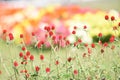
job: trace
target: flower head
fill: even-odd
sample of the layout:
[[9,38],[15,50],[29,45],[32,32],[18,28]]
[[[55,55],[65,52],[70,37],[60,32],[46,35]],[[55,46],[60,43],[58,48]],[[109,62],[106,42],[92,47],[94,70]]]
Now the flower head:
[[35,69],[37,73],[40,69],[40,67],[39,66],[35,66]]
[[30,60],[33,61],[34,60],[34,56],[32,55],[30,55]]
[[40,56],[40,60],[42,60],[43,62],[44,58],[44,55],[41,54]]
[[18,66],[18,62],[16,61],[13,62],[14,67],[17,67]]
[[50,73],[50,68],[48,66],[46,69],[46,73]]
[[9,33],[9,40],[13,40],[14,38],[13,34],[11,33]]

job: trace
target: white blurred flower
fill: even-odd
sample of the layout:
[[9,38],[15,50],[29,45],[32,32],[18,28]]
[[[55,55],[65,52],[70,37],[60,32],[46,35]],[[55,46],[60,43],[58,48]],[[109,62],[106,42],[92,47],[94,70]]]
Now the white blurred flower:
[[71,42],[69,43],[74,43],[76,41],[76,37],[74,35],[70,35],[66,38]]
[[[75,33],[76,37],[74,35],[70,35],[69,38],[69,39],[72,43],[75,42],[76,39],[73,39],[77,37],[78,37],[82,39],[82,42],[87,43],[92,43],[92,39],[88,33],[87,30],[88,32],[90,27],[89,24],[83,22],[71,20],[72,21],[68,21],[70,28],[69,26],[69,30],[72,34],[73,29],[74,31],[74,26],[78,27],[77,28],[76,31],[76,35]],[[88,28],[84,29],[84,27],[85,26]],[[72,39],[71,40],[71,38],[72,38]]]
[[114,16],[116,18],[114,19],[119,19],[119,12],[115,10],[110,10],[108,14],[111,16]]

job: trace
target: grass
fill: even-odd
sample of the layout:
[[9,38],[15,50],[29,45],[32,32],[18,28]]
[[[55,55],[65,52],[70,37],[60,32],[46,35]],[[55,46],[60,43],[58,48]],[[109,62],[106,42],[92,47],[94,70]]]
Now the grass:
[[[112,44],[107,47],[104,48],[104,53],[101,53],[101,49],[102,47],[98,45],[94,48],[92,48],[92,52],[90,56],[88,56],[88,50],[86,47],[80,48],[79,48],[72,46],[66,47],[56,51],[55,53],[51,50],[37,49],[29,46],[29,47],[26,48],[35,56],[35,60],[33,62],[33,66],[37,65],[41,67],[39,75],[37,79],[30,78],[27,80],[47,80],[47,74],[45,73],[45,69],[48,65],[50,67],[51,71],[51,72],[49,75],[49,80],[86,80],[84,79],[91,80],[119,80],[120,78],[120,52],[118,43],[115,43],[116,46],[114,50],[113,50],[110,48]],[[0,74],[0,80],[11,80],[11,78],[9,77],[13,76],[12,79],[13,80],[24,80],[22,76],[22,79],[20,76],[22,75],[16,76],[20,79],[16,79],[14,75],[13,62],[15,60],[17,60],[19,63],[20,65],[21,60],[19,57],[19,52],[21,52],[21,47],[20,45],[8,44],[1,40],[0,43],[0,60],[1,58],[0,66],[0,70],[2,70],[2,74]],[[59,60],[60,64],[58,65],[59,67],[59,79],[55,76],[57,76],[57,67],[54,63],[55,59]],[[35,72],[34,70],[32,73],[31,66],[31,62],[29,62],[26,68],[32,76]],[[45,60],[43,62],[39,59],[39,55],[42,54],[45,56]],[[77,69],[79,73],[78,74],[77,76],[73,76],[73,70],[76,69]],[[68,56],[72,58],[72,61],[70,62],[67,61]],[[22,69],[21,67],[17,67],[18,71]],[[87,54],[86,57],[83,57],[84,52],[85,53]],[[66,69],[68,69],[68,71],[66,74]],[[79,45],[82,46],[84,45]],[[51,54],[51,58],[50,56]]]

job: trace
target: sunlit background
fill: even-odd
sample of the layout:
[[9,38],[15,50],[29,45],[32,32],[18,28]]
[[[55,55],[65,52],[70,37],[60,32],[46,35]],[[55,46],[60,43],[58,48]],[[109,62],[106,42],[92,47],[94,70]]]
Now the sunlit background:
[[[45,34],[44,27],[47,26],[54,26],[57,28],[55,29],[56,35],[63,35],[68,38],[71,42],[71,43],[75,42],[77,36],[82,38],[83,42],[91,43],[95,37],[95,35],[99,33],[100,32],[104,34],[106,36],[113,34],[114,34],[111,29],[109,24],[104,20],[104,16],[107,14],[111,16],[115,16],[115,17],[117,20],[120,16],[120,12],[119,14],[120,9],[119,5],[120,1],[118,0],[0,0],[0,34],[2,34],[2,30],[7,29],[8,32],[12,32],[14,34],[15,38],[15,42],[18,43],[20,42],[18,38],[19,36],[17,35],[22,34],[26,35],[25,36],[25,43],[27,44],[31,44],[31,35],[28,35],[32,33],[30,32],[35,32],[37,35],[38,40],[45,40]],[[75,26],[79,27],[78,28],[76,32],[76,36],[74,36],[69,34],[73,31],[73,27]],[[85,31],[82,27],[87,26],[87,28]]]

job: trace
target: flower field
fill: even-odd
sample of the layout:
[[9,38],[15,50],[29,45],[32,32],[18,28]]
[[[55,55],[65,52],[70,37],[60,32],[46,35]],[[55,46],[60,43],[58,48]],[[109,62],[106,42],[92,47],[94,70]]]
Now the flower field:
[[[50,12],[48,8],[49,13],[43,10],[43,12],[44,16],[39,15],[39,17],[32,19],[28,19],[30,17],[26,15],[27,19],[26,21],[26,18],[21,20],[19,23],[19,21],[15,23],[8,28],[8,27],[2,23],[5,23],[1,21],[1,26],[5,26],[1,28],[0,43],[0,80],[120,80],[120,36],[120,22],[119,15],[115,16],[111,14],[115,11],[109,13],[96,11],[94,17],[93,17],[92,13],[85,13],[83,10],[83,14],[79,14],[79,12],[75,12],[81,10],[81,13],[82,13],[82,10],[76,7],[72,7],[73,13],[70,14],[69,8],[63,8],[59,10],[58,15],[53,15],[51,10]],[[74,22],[81,20],[84,21],[88,20],[88,22],[91,26],[81,23],[79,24]],[[59,24],[53,25],[54,19],[56,19],[56,17],[59,18],[61,22]],[[48,25],[43,25],[39,29],[38,24],[40,22],[44,22],[44,19],[49,21],[45,21]],[[69,16],[62,15],[65,11],[69,12]],[[92,40],[95,35],[96,37],[97,41]],[[108,35],[110,35],[109,36],[105,42],[106,37],[104,36]],[[98,20],[95,24],[94,22],[98,18]],[[70,17],[70,16],[74,14],[74,16]],[[63,18],[60,18],[61,14]],[[53,21],[49,20],[52,18]],[[85,34],[83,34],[79,33],[81,32]],[[77,35],[79,34],[83,36],[81,36]],[[90,34],[89,37],[87,34]],[[100,15],[98,16],[98,14],[102,14]],[[80,17],[84,16],[84,18]],[[90,21],[87,19],[91,19]],[[72,20],[76,20],[72,22]],[[9,21],[8,21],[7,25],[8,25]],[[60,26],[60,28],[58,27],[56,26]],[[17,21],[17,18],[15,18],[16,20]],[[87,35],[87,37],[83,37],[86,36]],[[65,27],[68,26],[70,27]]]

